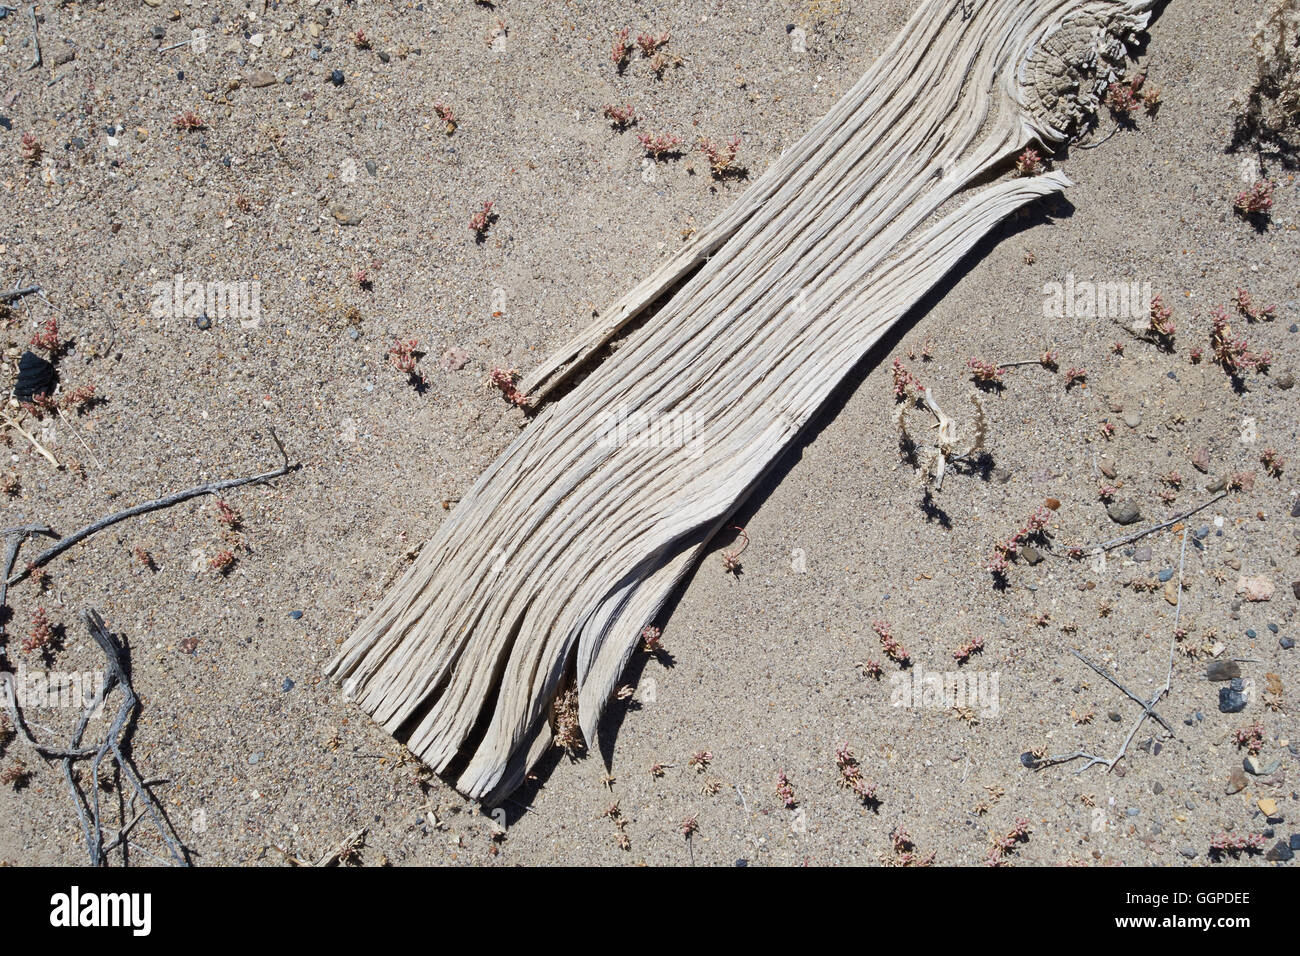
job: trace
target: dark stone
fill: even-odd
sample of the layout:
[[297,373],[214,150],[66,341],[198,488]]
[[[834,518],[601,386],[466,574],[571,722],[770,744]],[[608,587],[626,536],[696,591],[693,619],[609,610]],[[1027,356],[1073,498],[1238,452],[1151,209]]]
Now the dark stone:
[[1240,677],[1240,667],[1234,660],[1212,661],[1208,666],[1206,672],[1207,679],[1211,681],[1225,681]]
[[291,691],[295,685],[293,681],[289,678],[285,678],[282,684],[282,691],[287,692]]
[[303,614],[302,610],[293,610],[289,615],[292,619],[297,620],[302,618]]
[[1227,687],[1219,689],[1219,710],[1224,713],[1237,713],[1243,710],[1247,705],[1247,698],[1240,692]]
[[23,353],[19,361],[19,368],[13,391],[14,397],[20,402],[31,402],[36,394],[50,395],[54,391],[56,376],[54,366],[44,358],[29,350]]
[[1294,857],[1294,853],[1288,843],[1280,840],[1266,854],[1265,859],[1272,862],[1284,862],[1289,861]]
[[1025,768],[1030,769],[1035,769],[1038,764],[1038,760],[1032,752],[1026,751],[1020,755],[1020,761]]
[[341,87],[345,81],[344,73],[340,70],[336,69],[331,72],[329,79],[330,82],[337,87]]

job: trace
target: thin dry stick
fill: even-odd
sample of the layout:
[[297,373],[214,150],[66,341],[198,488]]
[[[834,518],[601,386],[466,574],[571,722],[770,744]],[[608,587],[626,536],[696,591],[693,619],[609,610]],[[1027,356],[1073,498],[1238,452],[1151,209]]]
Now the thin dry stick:
[[1174,736],[1174,731],[1154,710],[1155,705],[1171,690],[1173,664],[1180,618],[1188,528],[1184,528],[1180,557],[1178,581],[1178,595],[1165,684],[1149,699],[1145,700],[1134,694],[1103,670],[1092,664],[1076,652],[1071,652],[1142,705],[1143,710],[1133,725],[1118,752],[1108,760],[1081,749],[1072,753],[1047,757],[1035,763],[1033,770],[1079,759],[1088,761],[1075,774],[1081,773],[1097,764],[1103,764],[1109,772],[1126,754],[1136,735],[1148,716],[1155,717],[1169,732],[1169,736]]
[[42,56],[39,43],[38,30],[38,23],[35,3],[29,7],[29,15],[31,20],[32,26],[33,62],[29,65],[28,70],[34,69],[40,66],[42,62]]
[[41,455],[57,468],[61,468],[62,466],[55,456],[36,439],[33,435],[22,428],[19,422],[8,415],[4,414],[4,423],[10,428],[16,431],[29,441]]
[[[7,604],[8,578],[11,573],[19,551],[26,538],[32,535],[51,533],[50,527],[42,525],[31,525],[6,529],[0,533],[6,539],[7,543],[3,569],[0,573],[0,641],[5,637],[5,622],[3,611]],[[0,657],[3,657],[3,646],[0,644]]]
[[1164,522],[1116,539],[1095,546],[1090,553],[1095,554],[1105,551],[1109,551],[1171,526],[1207,508],[1229,494],[1226,490],[1198,506],[1173,517]]
[[27,295],[37,293],[41,291],[41,286],[28,286],[0,292],[0,304],[5,304],[14,301]]
[[282,466],[273,470],[252,476],[206,483],[162,498],[140,504],[100,519],[63,538],[59,542],[40,554],[22,571],[11,576],[6,583],[13,584],[24,579],[31,570],[43,565],[81,541],[102,530],[125,519],[169,507],[198,496],[217,493],[232,488],[249,484],[262,483],[281,477],[300,468],[301,464],[291,464],[284,448],[273,429],[268,429],[283,459]]

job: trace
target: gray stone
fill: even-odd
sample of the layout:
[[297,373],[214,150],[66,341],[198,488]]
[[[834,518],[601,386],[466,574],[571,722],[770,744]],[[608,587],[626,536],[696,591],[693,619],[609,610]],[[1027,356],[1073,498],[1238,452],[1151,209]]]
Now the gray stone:
[[1137,504],[1129,499],[1121,501],[1114,501],[1107,505],[1106,510],[1111,519],[1117,523],[1123,525],[1131,524],[1141,520],[1142,515]]

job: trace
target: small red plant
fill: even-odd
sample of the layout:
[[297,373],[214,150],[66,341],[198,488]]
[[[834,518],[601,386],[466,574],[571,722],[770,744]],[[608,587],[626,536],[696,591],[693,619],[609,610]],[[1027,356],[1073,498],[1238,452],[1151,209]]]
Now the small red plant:
[[493,212],[494,201],[485,201],[480,209],[470,219],[467,227],[481,238],[487,230],[496,217]]
[[1249,754],[1257,755],[1261,752],[1264,741],[1264,730],[1262,721],[1256,720],[1253,724],[1235,731],[1233,738],[1237,747],[1246,749]]
[[1023,818],[1017,818],[1012,828],[1005,834],[991,836],[990,847],[986,856],[986,865],[993,866],[999,866],[1006,865],[1006,858],[1015,851],[1019,844],[1028,841],[1030,830],[1029,820]]
[[960,664],[967,662],[973,654],[981,652],[984,645],[984,640],[982,636],[977,636],[972,638],[968,641],[958,646],[952,653],[955,660]]
[[1234,296],[1234,302],[1239,313],[1250,321],[1273,320],[1276,316],[1276,306],[1272,305],[1260,308],[1255,306],[1251,295],[1245,288],[1238,288]]
[[893,360],[892,367],[894,394],[897,401],[901,401],[924,391],[924,387],[918,378],[912,373],[897,358]]
[[1281,478],[1286,464],[1286,460],[1280,456],[1276,449],[1270,446],[1264,449],[1261,454],[1260,459],[1266,473],[1272,477]]
[[1068,390],[1076,385],[1086,384],[1088,374],[1086,368],[1071,366],[1065,373],[1066,382],[1065,387]]
[[603,114],[616,129],[625,129],[632,125],[636,122],[636,115],[634,107],[630,105],[618,106],[608,104],[603,107]]
[[21,137],[19,149],[20,158],[29,165],[35,165],[40,162],[43,152],[42,145],[33,133],[27,132]]
[[1051,517],[1052,511],[1044,506],[1040,506],[1029,517],[1024,525],[1005,540],[996,544],[993,555],[986,567],[992,573],[997,576],[1005,575],[1011,561],[1017,554],[1021,545],[1027,541],[1042,533]]
[[183,132],[198,131],[206,128],[206,123],[197,114],[192,111],[185,111],[173,118],[173,126],[177,129]]
[[1270,211],[1273,203],[1274,183],[1266,180],[1258,180],[1248,188],[1237,193],[1233,201],[1234,210],[1240,215],[1245,217],[1256,216],[1266,216]]
[[370,49],[372,45],[371,41],[363,29],[357,29],[352,36],[352,41],[355,48],[360,49]]
[[231,549],[223,549],[212,557],[209,561],[209,565],[220,574],[224,575],[229,573],[233,568],[237,559]]
[[413,381],[423,381],[423,377],[417,368],[419,356],[417,349],[419,343],[417,339],[412,339],[404,342],[400,339],[396,339],[387,354],[391,365],[398,371],[407,376]]
[[699,144],[700,149],[709,161],[712,173],[716,177],[722,177],[735,170],[735,160],[741,144],[741,137],[734,136],[724,144],[719,144],[707,139],[702,139]]
[[699,825],[697,816],[693,815],[684,819],[679,825],[679,832],[689,841],[694,834],[698,833],[699,829]]
[[835,750],[836,765],[840,775],[839,785],[844,788],[849,789],[862,800],[867,803],[876,803],[876,787],[869,783],[863,778],[859,764],[846,743]]
[[528,400],[526,395],[517,389],[516,384],[519,374],[516,369],[505,370],[498,368],[493,368],[489,377],[489,385],[500,390],[506,399],[512,404],[519,406],[525,406]]
[[910,656],[904,647],[893,635],[889,624],[881,619],[872,622],[872,627],[879,639],[884,653],[892,660],[905,667],[910,663]]
[[450,106],[443,102],[439,101],[434,104],[433,108],[435,113],[444,124],[445,133],[449,136],[453,135],[457,128],[457,123],[454,112]]
[[640,636],[642,641],[642,647],[645,652],[652,654],[658,653],[662,650],[661,637],[661,630],[657,627],[648,625],[642,629]]
[[630,59],[632,48],[628,41],[630,32],[630,28],[625,27],[618,32],[613,43],[610,59],[621,73]]
[[1210,849],[1212,854],[1217,856],[1226,854],[1235,857],[1243,853],[1249,855],[1262,852],[1266,845],[1266,839],[1260,834],[1240,834],[1223,832],[1212,836],[1210,840]]
[[30,347],[44,350],[52,356],[60,354],[63,347],[59,337],[59,327],[57,318],[52,317],[43,324],[40,331],[34,334],[28,343]]
[[735,574],[741,570],[740,557],[749,545],[749,539],[745,530],[738,526],[732,526],[733,530],[739,532],[742,540],[741,548],[734,550],[724,550],[721,556],[724,572]]
[[1044,350],[1039,359],[1039,363],[1045,368],[1051,371],[1057,370],[1059,357],[1057,351],[1048,350]]
[[646,154],[656,160],[668,155],[678,152],[682,144],[682,139],[674,134],[657,134],[646,133],[638,135],[638,140]]
[[54,640],[56,635],[55,629],[43,607],[38,607],[33,615],[31,626],[26,637],[21,644],[22,651],[29,653],[48,648]]
[[1151,333],[1161,339],[1171,339],[1175,335],[1176,325],[1173,321],[1173,311],[1163,303],[1162,296],[1158,294],[1152,297],[1150,305],[1150,322],[1149,326]]
[[236,530],[242,526],[242,517],[240,513],[223,500],[218,500],[215,505],[217,512],[217,516],[219,523],[231,530]]
[[688,765],[696,769],[697,772],[702,773],[706,771],[713,759],[713,755],[711,751],[701,750],[692,755],[688,761]]
[[779,771],[777,776],[775,792],[777,797],[782,801],[783,806],[787,809],[794,809],[798,804],[793,788],[785,772]]
[[884,860],[887,864],[900,867],[928,867],[933,865],[936,855],[933,851],[927,854],[923,855],[917,851],[913,840],[907,830],[900,826],[891,835],[891,840],[893,856]]
[[643,57],[648,58],[652,58],[656,53],[660,47],[665,46],[669,41],[670,35],[667,31],[657,36],[650,34],[642,34],[637,36],[636,41],[637,45],[640,49]]
[[83,413],[95,404],[98,400],[95,393],[95,387],[91,385],[81,385],[65,393],[60,397],[59,404],[61,409]]
[[1227,312],[1221,307],[1216,309],[1212,315],[1212,325],[1210,343],[1216,362],[1231,375],[1239,375],[1242,371],[1252,370],[1258,373],[1266,371],[1272,362],[1272,355],[1266,351],[1253,352],[1247,340],[1235,337],[1228,322]]
[[1006,368],[975,358],[969,358],[966,366],[971,370],[973,379],[978,383],[996,384],[1001,382],[1002,376],[1006,373]]
[[1037,150],[1028,146],[1017,158],[1015,164],[1018,175],[1025,177],[1039,175],[1044,169],[1043,158]]
[[1112,439],[1116,433],[1116,429],[1113,423],[1108,420],[1104,420],[1099,425],[1098,430],[1101,435],[1108,440]]

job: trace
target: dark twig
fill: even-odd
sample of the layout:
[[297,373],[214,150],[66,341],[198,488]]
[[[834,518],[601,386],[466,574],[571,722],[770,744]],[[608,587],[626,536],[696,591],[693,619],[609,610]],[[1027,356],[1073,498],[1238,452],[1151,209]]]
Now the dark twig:
[[33,62],[29,65],[28,70],[34,69],[40,66],[42,62],[42,56],[40,48],[38,33],[38,23],[35,3],[28,8],[32,26]]
[[100,519],[61,539],[54,545],[40,554],[22,571],[9,577],[6,583],[13,584],[24,579],[30,571],[45,564],[76,544],[101,530],[128,518],[166,508],[201,495],[215,494],[228,489],[249,484],[264,483],[283,476],[300,468],[300,464],[291,464],[284,447],[273,430],[268,429],[283,459],[282,466],[273,470],[247,477],[228,479],[207,483],[154,500],[143,503]]

